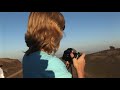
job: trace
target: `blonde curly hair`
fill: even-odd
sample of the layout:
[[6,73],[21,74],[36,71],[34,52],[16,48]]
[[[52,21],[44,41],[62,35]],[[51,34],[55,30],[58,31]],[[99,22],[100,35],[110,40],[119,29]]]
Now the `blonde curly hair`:
[[59,47],[61,39],[62,39],[63,35],[63,31],[65,27],[65,23],[64,16],[59,12],[31,12],[29,16],[28,24],[28,28],[27,31],[25,35],[25,41],[27,45],[30,48],[26,51],[26,55],[28,55],[34,52],[38,51],[43,50],[49,54],[54,53],[56,52]]

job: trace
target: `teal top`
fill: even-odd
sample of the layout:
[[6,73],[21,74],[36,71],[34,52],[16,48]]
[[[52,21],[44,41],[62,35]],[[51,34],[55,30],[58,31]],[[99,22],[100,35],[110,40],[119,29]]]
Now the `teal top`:
[[72,76],[68,71],[66,68],[65,64],[58,58],[55,56],[50,55],[45,52],[41,51],[36,51],[38,52],[35,52],[27,56],[25,55],[23,58],[22,65],[23,63],[23,78],[72,78]]

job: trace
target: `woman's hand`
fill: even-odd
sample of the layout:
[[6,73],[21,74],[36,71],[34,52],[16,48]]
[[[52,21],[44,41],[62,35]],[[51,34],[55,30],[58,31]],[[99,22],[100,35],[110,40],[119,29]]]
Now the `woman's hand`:
[[77,58],[73,58],[73,64],[76,69],[78,76],[78,78],[84,78],[84,74],[85,62],[85,57],[84,59],[85,55],[86,54],[82,54],[77,60]]

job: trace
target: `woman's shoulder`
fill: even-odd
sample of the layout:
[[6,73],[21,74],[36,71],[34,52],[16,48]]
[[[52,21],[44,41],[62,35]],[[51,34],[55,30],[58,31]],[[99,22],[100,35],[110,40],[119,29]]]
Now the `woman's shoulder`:
[[33,53],[27,56],[25,54],[23,57],[23,61],[27,61],[29,58],[29,62],[34,60],[38,61],[36,60],[46,60],[50,63],[58,64],[61,65],[59,64],[63,65],[64,64],[61,59],[57,57],[54,55],[50,55],[44,52],[37,52]]
[[55,56],[51,56],[51,61],[56,62],[54,63],[64,64],[61,59]]
[[62,60],[55,56],[54,55],[52,61],[51,59],[49,64],[50,66],[48,67],[52,68],[53,72],[54,71],[56,78],[71,78],[72,76],[68,71],[65,64],[64,64]]
[[51,56],[53,57],[49,60],[49,66],[55,69],[56,70],[57,69],[62,70],[66,70],[66,66],[65,65],[62,61],[62,60],[55,56]]
[[40,54],[42,59],[47,59],[51,62],[60,63],[62,63],[61,59],[55,56],[56,55],[51,55],[50,53],[50,55],[44,52],[41,52]]

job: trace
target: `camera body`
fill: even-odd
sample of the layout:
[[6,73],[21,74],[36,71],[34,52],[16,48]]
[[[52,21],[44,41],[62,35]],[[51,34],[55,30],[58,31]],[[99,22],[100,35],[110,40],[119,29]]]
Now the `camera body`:
[[64,51],[62,58],[63,60],[67,61],[72,64],[73,62],[73,58],[71,58],[70,54],[73,50],[74,58],[78,58],[77,59],[81,56],[81,53],[76,51],[76,50],[72,48],[68,48],[68,49]]

